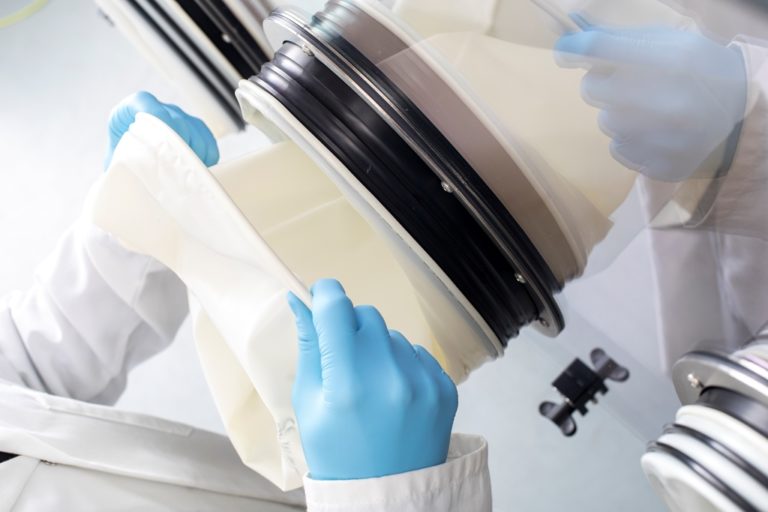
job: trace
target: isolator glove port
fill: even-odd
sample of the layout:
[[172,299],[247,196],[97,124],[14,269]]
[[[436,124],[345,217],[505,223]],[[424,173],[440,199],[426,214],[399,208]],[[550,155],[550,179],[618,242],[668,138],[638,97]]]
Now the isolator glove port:
[[105,169],[109,166],[114,151],[123,135],[127,132],[130,126],[134,121],[137,114],[141,112],[155,116],[174,130],[189,146],[206,166],[215,165],[219,159],[219,150],[213,134],[201,119],[189,115],[176,105],[163,103],[151,94],[145,91],[141,91],[126,98],[113,108],[109,121],[109,148],[105,163]]
[[407,472],[441,464],[446,460],[452,426],[458,403],[457,388],[434,358],[423,347],[411,345],[399,332],[389,330],[378,310],[370,306],[354,306],[339,283],[334,280],[320,280],[312,288],[312,311],[294,295],[289,295],[289,302],[295,316],[299,342],[299,354],[296,380],[293,389],[293,402],[303,447],[311,478],[318,480],[371,478]]

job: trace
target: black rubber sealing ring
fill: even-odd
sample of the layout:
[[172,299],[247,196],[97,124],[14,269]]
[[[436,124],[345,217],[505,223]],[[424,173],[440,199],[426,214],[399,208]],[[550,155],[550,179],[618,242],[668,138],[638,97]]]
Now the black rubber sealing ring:
[[685,465],[710,485],[739,507],[743,512],[760,512],[760,510],[754,506],[737,492],[730,487],[697,461],[685,453],[663,442],[654,442],[649,446],[648,451],[663,453],[673,457]]
[[[375,82],[378,88],[386,91],[386,98],[398,105],[400,111],[405,113],[418,129],[419,133],[430,141],[430,147],[450,163],[449,169],[455,176],[457,185],[473,190],[475,195],[481,198],[483,205],[491,211],[494,218],[503,224],[506,232],[510,233],[518,252],[523,254],[529,271],[533,272],[536,278],[541,280],[549,291],[559,291],[561,287],[557,280],[525,233],[487,185],[447,139],[408,97],[382,72],[351,44],[340,35],[332,18],[323,10],[314,15],[311,26],[325,34],[325,40],[333,48],[363,71],[367,78]],[[335,6],[328,4],[325,9],[333,9]]]
[[768,491],[768,476],[734,451],[706,434],[690,427],[678,424],[675,424],[667,427],[664,431],[665,434],[682,434],[693,438],[707,446],[718,453],[751,477]]
[[289,42],[283,45],[270,63],[264,65],[259,75],[250,79],[273,96],[295,116],[297,120],[325,145],[384,206],[435,261],[475,307],[504,345],[523,327],[539,317],[539,311],[527,288],[515,279],[515,270],[491,239],[453,195],[445,192],[438,177],[365,101],[316,58],[305,53],[298,45]]
[[2,463],[17,457],[17,455],[4,452],[0,452],[0,463]]
[[[163,30],[149,12],[147,12],[141,4],[135,0],[128,0],[128,3],[134,10],[165,42],[196,76],[236,125],[239,129],[245,125],[236,104],[233,93],[232,98],[225,97],[211,81],[197,67],[185,53]],[[153,8],[157,15],[161,16],[169,25],[173,27],[178,35],[183,38],[194,50],[196,55],[207,64],[216,76],[219,85],[227,88],[231,87],[210,62],[188,38],[176,24],[154,0],[148,0],[148,4]]]
[[[249,77],[259,72],[259,67],[269,60],[267,56],[260,47],[250,36],[237,17],[233,15],[224,2],[207,2],[203,0],[181,0],[176,3],[191,17],[212,43],[229,61],[242,77]],[[244,33],[248,36],[246,40],[250,40],[254,43],[246,47],[240,42]],[[227,33],[232,39],[231,44],[222,38],[222,33]]]
[[226,3],[219,0],[195,0],[199,6],[203,9],[220,29],[222,33],[226,33],[230,41],[225,41],[236,49],[247,63],[257,71],[269,59],[266,53],[241,22],[239,18],[230,10]]
[[720,388],[708,388],[703,391],[696,404],[718,410],[736,419],[768,438],[768,408],[759,402],[740,393],[731,390]]

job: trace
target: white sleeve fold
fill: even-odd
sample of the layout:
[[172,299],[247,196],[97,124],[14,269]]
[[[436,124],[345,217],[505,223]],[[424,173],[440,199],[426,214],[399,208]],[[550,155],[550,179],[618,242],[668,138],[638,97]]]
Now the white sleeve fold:
[[746,110],[740,131],[739,139],[730,168],[717,184],[717,193],[700,227],[711,229],[719,232],[768,240],[765,203],[768,189],[768,48],[757,45],[735,42],[740,48],[745,61],[748,83]]
[[482,437],[459,434],[453,434],[448,459],[445,464],[416,471],[379,478],[347,481],[317,480],[305,477],[305,488],[308,512],[491,512],[491,494],[486,442]]
[[28,291],[12,293],[0,299],[0,378],[52,394],[100,403],[113,403],[124,390],[127,374],[132,367],[160,351],[170,343],[187,313],[188,308],[185,287],[173,274],[153,259],[127,251],[112,238],[85,221],[79,221],[63,236],[55,250],[38,268],[34,285]]

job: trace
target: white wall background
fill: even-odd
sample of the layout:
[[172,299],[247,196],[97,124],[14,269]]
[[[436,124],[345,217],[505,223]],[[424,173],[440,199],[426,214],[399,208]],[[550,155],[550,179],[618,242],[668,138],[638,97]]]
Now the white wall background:
[[[0,149],[3,162],[0,172],[0,293],[29,286],[35,265],[52,249],[59,234],[76,218],[88,187],[102,171],[102,160],[107,143],[106,123],[111,106],[129,93],[143,88],[194,113],[181,94],[159,76],[98,14],[91,0],[52,0],[42,11],[19,25],[0,30]],[[571,358],[552,341],[543,349],[540,340],[531,339],[514,342],[504,360],[484,367],[461,387],[461,403],[456,430],[484,434],[490,442],[495,509],[503,512],[561,510],[642,512],[661,509],[640,471],[639,460],[646,442],[626,428],[603,408],[597,407],[588,417],[579,419],[580,433],[568,441],[536,413],[539,401],[555,397],[547,385]],[[190,338],[188,327],[170,349],[134,371],[128,389],[118,406],[174,419],[213,430],[222,429],[204,382]],[[251,133],[222,141],[223,158],[263,143],[258,134]],[[3,0],[0,4],[0,16],[25,1]]]

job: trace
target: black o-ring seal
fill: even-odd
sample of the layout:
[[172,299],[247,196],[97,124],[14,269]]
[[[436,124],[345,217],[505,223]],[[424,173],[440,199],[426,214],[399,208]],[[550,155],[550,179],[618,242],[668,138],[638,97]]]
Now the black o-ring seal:
[[1,464],[9,460],[16,458],[19,455],[4,452],[0,452],[0,464]]
[[719,441],[700,431],[687,426],[676,423],[665,428],[664,434],[680,434],[688,436],[704,444],[722,456],[756,481],[760,485],[768,491],[768,476],[763,472],[730,448]]
[[743,394],[728,389],[712,387],[704,390],[695,404],[718,410],[736,419],[764,436],[768,439],[768,407],[753,399]]
[[[222,53],[242,77],[248,77],[258,72],[260,68],[269,58],[261,47],[255,42],[241,22],[231,11],[225,2],[206,0],[188,0],[177,2],[180,8],[195,21],[197,25],[205,34],[213,45]],[[223,34],[229,36],[230,40],[224,40]]]
[[745,498],[741,494],[734,490],[700,463],[687,454],[674,447],[662,442],[654,442],[649,445],[648,452],[653,453],[663,453],[674,458],[683,464],[696,474],[715,489],[745,512],[760,512],[760,510],[754,506]]
[[[405,45],[401,37],[371,16],[363,4],[349,0],[329,0],[324,9],[316,13],[309,24],[303,22],[301,15],[288,9],[278,9],[268,18],[276,25],[286,29],[317,51],[318,55],[374,109],[382,115],[386,121],[424,160],[434,173],[444,179],[462,203],[518,272],[516,278],[524,281],[539,311],[537,329],[549,336],[556,336],[564,327],[564,318],[553,295],[563,287],[514,217],[458,150],[400,88],[376,65],[353,44],[345,39],[346,30],[369,30],[372,38],[381,38],[387,54],[392,49],[390,45]],[[515,162],[509,162],[509,171],[520,172]],[[446,84],[435,83],[438,89]]]
[[294,43],[288,41],[251,81],[276,98],[303,125],[328,148],[395,218],[435,261],[474,306],[504,346],[522,327],[540,318],[540,309],[525,285],[516,278],[516,271],[492,240],[454,195],[444,191],[440,180],[425,163],[373,109],[325,65]]
[[[134,11],[152,30],[155,34],[163,40],[174,53],[198,79],[206,90],[215,100],[239,130],[244,127],[244,122],[233,98],[224,93],[232,88],[220,71],[168,14],[155,0],[147,0],[146,4],[151,8],[151,12],[140,2],[136,0],[128,0],[127,3]],[[159,16],[170,28],[174,35],[184,41],[196,58],[200,59],[212,75],[211,79],[201,71],[178,44],[174,40],[158,23],[153,16]]]
[[456,185],[471,192],[470,197],[476,198],[474,206],[484,211],[503,227],[502,231],[507,235],[507,243],[514,246],[519,257],[524,261],[528,271],[546,287],[548,291],[558,291],[563,288],[522,229],[489,187],[479,176],[458,151],[429,119],[383,72],[342,36],[336,23],[328,12],[339,7],[329,3],[324,11],[320,11],[313,16],[311,26],[316,32],[323,35],[323,41],[350,62],[354,62],[357,69],[369,80],[375,83],[379,93],[397,107],[398,112],[407,118],[413,126],[417,127],[418,133],[422,138],[429,141],[429,146],[436,156],[442,160],[442,168],[451,174]]

